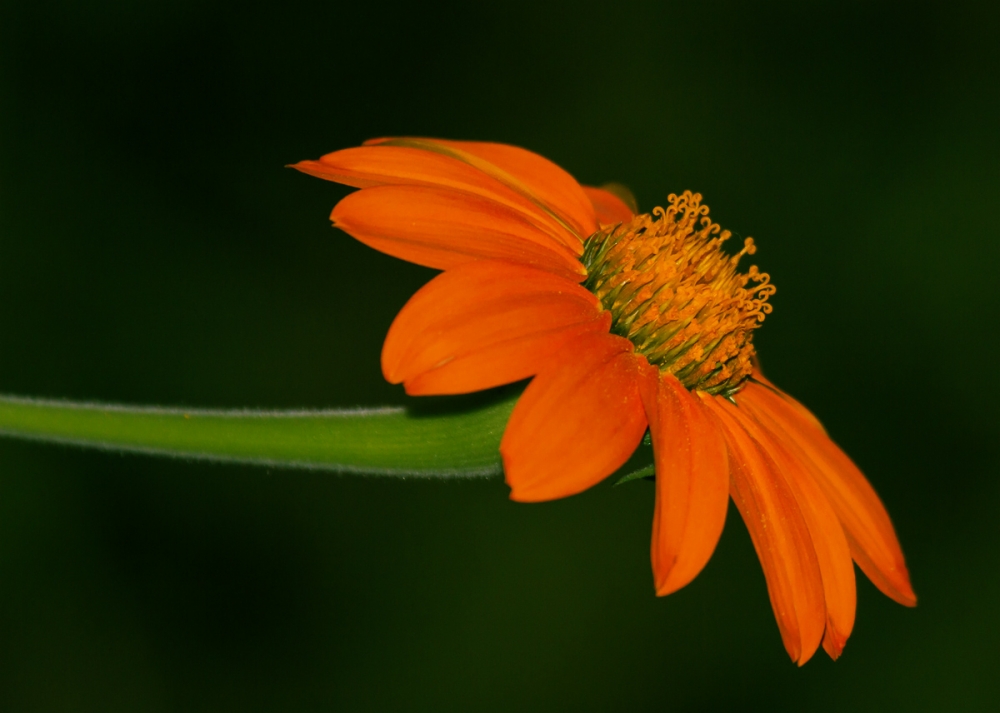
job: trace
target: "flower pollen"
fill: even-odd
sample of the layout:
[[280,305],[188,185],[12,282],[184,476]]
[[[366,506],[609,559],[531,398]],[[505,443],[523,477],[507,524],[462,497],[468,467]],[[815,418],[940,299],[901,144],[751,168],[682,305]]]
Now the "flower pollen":
[[612,332],[630,340],[639,354],[662,371],[673,374],[687,389],[733,397],[752,373],[752,332],[773,309],[766,301],[775,291],[768,274],[760,272],[754,264],[745,274],[736,270],[741,256],[756,252],[752,238],[745,238],[742,250],[731,256],[721,249],[732,233],[709,220],[709,207],[701,203],[702,195],[687,191],[679,196],[670,194],[668,207],[634,217],[632,221],[603,229],[588,238],[582,259],[589,274],[584,284],[612,315]]

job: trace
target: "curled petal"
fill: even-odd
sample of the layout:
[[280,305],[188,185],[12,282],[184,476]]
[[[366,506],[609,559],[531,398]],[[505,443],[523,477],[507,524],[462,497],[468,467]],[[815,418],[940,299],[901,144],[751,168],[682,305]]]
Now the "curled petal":
[[362,190],[347,196],[334,208],[331,217],[335,225],[362,242],[385,253],[419,264],[439,269],[447,269],[473,260],[490,259],[508,260],[537,267],[580,282],[586,271],[570,250],[534,226],[519,213],[492,200],[453,190],[422,186],[383,186]]
[[512,489],[511,498],[520,501],[540,501],[568,496],[589,488],[622,466],[639,444],[647,425],[637,383],[640,376],[640,361],[627,339],[607,334],[590,333],[565,344],[528,386],[515,407],[500,445],[507,482]]
[[746,524],[763,569],[771,602],[785,647],[793,661],[802,666],[815,652],[823,639],[826,620],[822,576],[808,525],[794,494],[773,459],[743,425],[737,407],[720,398],[699,394],[722,428],[729,448],[732,497]]
[[404,383],[409,394],[443,394],[466,393],[517,381],[532,376],[561,345],[583,333],[595,331],[606,334],[610,324],[610,314],[603,312],[596,298],[583,287],[549,272],[502,261],[475,261],[441,273],[416,293],[398,314],[387,335],[382,354],[382,368],[388,382]]
[[641,393],[650,428],[655,456],[656,492],[651,555],[657,594],[662,596],[673,592],[689,583],[701,571],[712,555],[723,530],[729,498],[729,469],[725,441],[719,428],[699,399],[695,397],[673,376],[650,367],[641,382]]
[[814,466],[813,472],[844,528],[853,558],[868,577],[885,595],[906,606],[914,606],[916,602],[901,548],[887,512],[871,485],[857,467],[827,435],[813,415],[789,396],[768,385],[749,383],[741,394],[741,398],[748,401],[768,423],[770,428]]
[[631,221],[634,216],[634,210],[622,198],[603,188],[584,186],[583,189],[593,205],[598,221],[602,227]]

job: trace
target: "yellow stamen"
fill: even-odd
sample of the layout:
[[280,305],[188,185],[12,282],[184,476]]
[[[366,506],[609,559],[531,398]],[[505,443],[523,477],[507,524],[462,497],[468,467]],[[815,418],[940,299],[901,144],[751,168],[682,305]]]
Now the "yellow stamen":
[[735,255],[727,255],[720,248],[732,235],[708,218],[709,208],[701,203],[702,195],[685,191],[681,196],[669,195],[669,206],[635,217],[631,222],[607,228],[589,237],[582,259],[589,273],[585,285],[612,314],[612,332],[632,340],[637,352],[662,371],[673,374],[688,388],[732,397],[751,374],[753,357],[752,332],[773,309],[766,301],[775,291],[768,275],[752,265],[747,273],[737,272],[737,264],[742,256],[756,251],[752,238],[745,238],[743,249]]

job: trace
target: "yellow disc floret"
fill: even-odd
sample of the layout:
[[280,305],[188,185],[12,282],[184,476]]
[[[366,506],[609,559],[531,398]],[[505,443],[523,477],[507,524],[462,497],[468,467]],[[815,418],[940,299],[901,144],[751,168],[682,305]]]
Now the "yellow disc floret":
[[736,271],[741,256],[756,252],[752,238],[746,238],[742,250],[731,256],[720,249],[732,234],[708,219],[709,208],[701,203],[702,195],[685,192],[681,196],[669,195],[669,206],[635,217],[631,222],[603,229],[587,239],[583,261],[589,273],[585,285],[612,314],[612,332],[631,340],[637,352],[662,371],[675,375],[687,388],[732,397],[751,374],[753,353],[752,332],[773,309],[766,301],[776,291],[767,274],[752,265],[746,274]]

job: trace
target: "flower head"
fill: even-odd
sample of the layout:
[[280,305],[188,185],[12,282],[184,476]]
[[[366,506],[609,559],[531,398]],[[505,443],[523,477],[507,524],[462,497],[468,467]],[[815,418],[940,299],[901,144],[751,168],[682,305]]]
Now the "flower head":
[[670,196],[668,206],[639,216],[623,191],[582,186],[556,164],[523,149],[499,144],[406,138],[377,140],[295,165],[300,171],[362,189],[339,201],[331,216],[334,225],[374,248],[412,262],[443,270],[407,302],[389,330],[381,356],[384,375],[412,395],[465,393],[532,378],[512,413],[499,449],[513,500],[538,501],[567,496],[591,487],[625,464],[648,429],[653,440],[656,488],[651,554],[656,592],[665,596],[689,583],[707,563],[721,535],[730,495],[743,517],[764,570],[768,591],[786,650],[800,666],[822,645],[834,659],[839,655],[853,627],[856,601],[853,560],[882,592],[904,605],[916,604],[901,550],[884,507],[863,475],[829,437],[811,413],[764,378],[757,367],[751,336],[770,311],[771,279],[754,266],[740,273],[738,261],[756,250],[750,238],[735,255],[722,249],[731,234],[712,223],[698,193]]
[[744,275],[736,270],[741,256],[756,252],[752,238],[747,238],[741,251],[731,257],[720,249],[732,234],[711,222],[700,195],[687,192],[680,196],[670,195],[668,209],[659,208],[621,224],[603,229],[587,239],[583,258],[588,274],[585,284],[612,316],[611,332],[630,339],[638,353],[662,372],[672,373],[686,388],[725,394],[735,393],[752,372],[752,332],[772,310],[766,299],[776,290],[765,273],[760,273],[754,265]]

